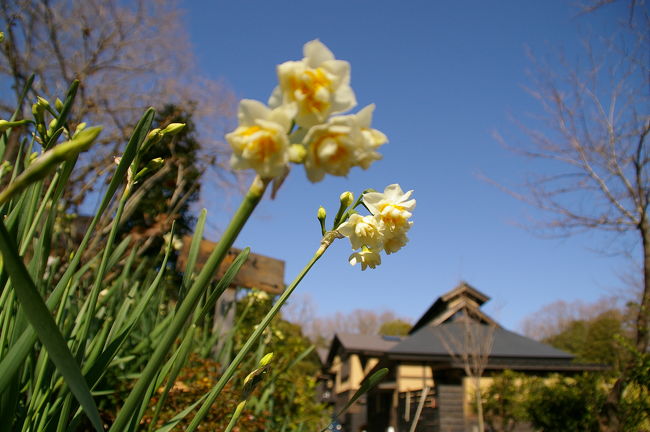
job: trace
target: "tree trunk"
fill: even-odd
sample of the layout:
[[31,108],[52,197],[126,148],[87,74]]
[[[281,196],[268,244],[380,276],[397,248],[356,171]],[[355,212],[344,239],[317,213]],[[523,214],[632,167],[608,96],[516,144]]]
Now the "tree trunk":
[[[650,308],[650,227],[646,218],[643,214],[643,219],[638,228],[641,237],[643,250],[643,292],[640,300],[638,313],[636,321],[636,329],[635,348],[640,353],[647,353],[649,340],[648,342],[649,331],[648,331]],[[601,414],[600,423],[601,431],[608,432],[616,432],[621,431],[621,413],[619,408],[622,396],[628,381],[633,363],[629,362],[623,366],[621,373],[609,393]]]
[[649,340],[648,328],[650,312],[650,227],[647,219],[644,214],[643,220],[639,229],[642,238],[643,252],[643,270],[644,274],[643,283],[643,293],[640,302],[636,326],[636,349],[641,353],[647,353]]
[[485,430],[483,412],[482,401],[480,387],[480,376],[477,376],[475,384],[475,396],[477,407],[477,412],[478,432],[484,432]]

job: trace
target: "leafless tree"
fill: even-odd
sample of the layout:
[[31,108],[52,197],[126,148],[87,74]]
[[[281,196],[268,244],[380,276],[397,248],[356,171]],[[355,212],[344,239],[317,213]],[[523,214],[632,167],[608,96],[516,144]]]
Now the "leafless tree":
[[605,297],[591,303],[578,300],[571,302],[567,302],[560,300],[546,305],[523,320],[521,327],[524,334],[527,336],[537,340],[542,340],[556,335],[567,329],[572,322],[579,321],[588,321],[593,319],[606,312],[616,309],[622,309],[618,298],[613,297]]
[[[592,230],[608,231],[621,241],[624,249],[632,241],[639,246],[643,283],[638,298],[638,311],[635,321],[635,348],[641,353],[647,353],[649,345],[650,286],[650,222],[648,218],[648,205],[650,198],[650,155],[647,144],[650,127],[649,91],[650,87],[650,47],[649,40],[650,18],[632,1],[635,13],[615,37],[585,44],[585,60],[580,64],[563,59],[553,67],[536,61],[532,94],[540,103],[546,113],[534,127],[521,126],[530,138],[528,147],[510,149],[528,158],[544,162],[545,172],[528,178],[523,191],[512,194],[544,211],[548,217],[541,220],[540,225],[561,236]],[[628,379],[625,371],[610,393],[602,427],[606,430],[618,430],[618,407]],[[590,2],[597,8],[608,2]]]
[[0,115],[4,117],[15,109],[16,98],[12,94],[18,94],[31,74],[35,75],[32,95],[38,94],[51,100],[62,95],[73,80],[78,79],[81,84],[72,116],[72,123],[86,122],[104,125],[101,143],[84,156],[73,176],[74,189],[66,194],[69,204],[79,205],[89,191],[101,187],[103,175],[130,135],[131,129],[147,107],[161,108],[168,104],[173,104],[192,114],[203,147],[202,162],[209,175],[209,181],[218,186],[232,185],[235,179],[226,169],[228,150],[221,139],[233,116],[235,99],[231,91],[221,83],[200,76],[195,67],[193,53],[180,10],[173,0],[138,0],[130,3],[112,0],[0,0],[0,23],[7,37],[0,49],[0,80],[6,86],[0,93]]
[[389,310],[377,311],[362,309],[356,309],[348,313],[336,312],[332,316],[322,317],[317,316],[317,307],[312,298],[307,295],[295,299],[282,310],[283,316],[289,321],[300,325],[304,332],[311,340],[325,348],[328,347],[335,333],[349,333],[371,335],[378,335],[383,324],[398,320],[408,322],[409,320],[398,316],[395,312]]
[[[480,382],[484,372],[488,364],[494,341],[494,335],[496,328],[495,324],[484,324],[480,322],[480,318],[476,316],[469,309],[465,309],[464,314],[455,319],[452,323],[438,326],[441,330],[440,339],[445,348],[454,361],[462,365],[466,375],[472,382],[477,413],[478,432],[484,432],[485,428]],[[448,330],[447,325],[461,327],[459,332],[457,328]]]

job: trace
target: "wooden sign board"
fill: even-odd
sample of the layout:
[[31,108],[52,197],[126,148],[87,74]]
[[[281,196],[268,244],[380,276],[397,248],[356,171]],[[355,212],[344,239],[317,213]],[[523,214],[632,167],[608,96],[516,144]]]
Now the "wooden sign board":
[[[231,284],[236,287],[253,288],[259,289],[272,294],[280,294],[284,289],[284,269],[285,265],[284,261],[251,252],[247,260],[243,265]],[[202,240],[199,248],[199,252],[195,268],[195,272],[201,271],[200,270],[217,243],[206,240]],[[224,259],[217,272],[215,280],[220,279],[241,250],[235,248],[231,248]],[[192,238],[186,235],[183,239],[183,246],[179,256],[178,265],[182,271],[185,268]]]

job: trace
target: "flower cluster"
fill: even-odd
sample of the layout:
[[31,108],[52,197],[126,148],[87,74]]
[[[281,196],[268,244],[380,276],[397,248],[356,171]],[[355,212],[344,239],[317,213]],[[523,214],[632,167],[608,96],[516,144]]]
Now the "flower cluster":
[[382,262],[380,254],[382,250],[388,254],[396,252],[404,246],[408,241],[406,234],[411,227],[413,222],[409,220],[416,205],[415,199],[409,199],[413,191],[403,192],[398,184],[393,184],[386,187],[383,193],[375,192],[365,192],[362,197],[362,202],[371,214],[366,216],[362,216],[356,213],[351,214],[348,219],[336,229],[342,235],[349,238],[353,250],[361,249],[352,254],[349,260],[352,265],[359,263],[363,271],[368,267],[374,268]]
[[336,59],[330,50],[317,39],[304,45],[304,58],[300,61],[288,61],[277,67],[279,85],[274,90],[269,100],[269,107],[255,100],[242,100],[238,111],[239,127],[225,136],[232,149],[231,166],[235,169],[253,169],[263,178],[270,179],[284,175],[287,171],[289,162],[304,163],[308,179],[313,182],[321,181],[325,175],[346,176],[352,167],[358,166],[366,170],[375,160],[382,159],[377,149],[388,141],[386,136],[379,131],[371,128],[374,105],[368,105],[355,114],[332,116],[349,110],[356,106],[356,98],[350,86],[350,66],[348,62]]

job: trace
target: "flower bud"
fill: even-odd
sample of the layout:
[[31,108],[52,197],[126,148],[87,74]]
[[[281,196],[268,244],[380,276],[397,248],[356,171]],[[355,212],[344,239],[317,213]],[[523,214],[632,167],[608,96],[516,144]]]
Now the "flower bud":
[[55,103],[55,107],[58,112],[61,112],[63,108],[63,104],[61,100],[58,98],[56,98]]
[[321,229],[321,233],[324,237],[327,231],[325,225],[326,214],[326,210],[321,206],[320,206],[317,213],[317,218],[318,218]]
[[80,123],[79,123],[75,129],[75,131],[73,135],[73,137],[77,136],[80,133],[86,128],[87,124],[84,122]]
[[5,37],[4,32],[0,32],[0,43],[4,42]]
[[51,130],[55,127],[57,123],[57,119],[52,119],[49,124],[48,128]]
[[289,158],[290,162],[298,164],[304,162],[307,152],[305,146],[300,144],[293,144],[289,146]]
[[164,164],[164,159],[159,157],[154,159],[153,159],[147,163],[147,164],[144,168],[140,170],[134,178],[134,183],[136,183],[146,176],[156,171],[161,168]]
[[271,352],[263,356],[259,363],[259,366],[262,367],[268,365],[272,359],[275,353]]
[[164,165],[164,159],[160,157],[158,157],[153,159],[145,166],[148,168],[152,170],[157,170]]
[[34,117],[38,120],[41,116],[42,117],[43,108],[40,104],[36,103],[35,102],[32,106],[32,113]]
[[154,128],[156,129],[152,129],[147,136],[147,140],[155,139],[159,139],[160,137],[161,129],[159,128]]
[[175,135],[184,129],[186,125],[185,123],[170,123],[163,131],[162,129],[162,134],[165,135]]
[[37,104],[38,104],[44,108],[45,108],[50,106],[49,102],[45,99],[39,96],[37,96]]
[[353,203],[354,199],[354,195],[350,191],[346,191],[340,195],[340,200],[341,206],[348,207]]

